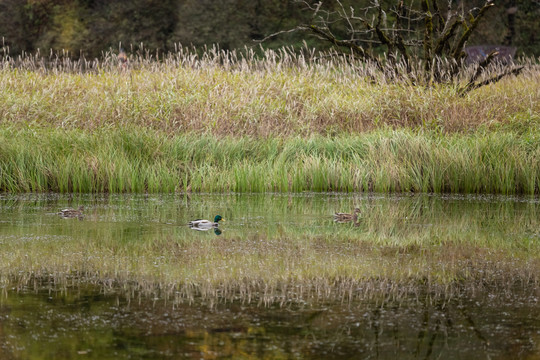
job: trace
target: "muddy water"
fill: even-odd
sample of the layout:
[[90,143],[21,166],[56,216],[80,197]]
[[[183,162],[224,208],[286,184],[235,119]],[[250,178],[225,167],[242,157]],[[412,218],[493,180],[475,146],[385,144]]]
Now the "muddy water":
[[[360,300],[334,301],[306,299],[272,303],[248,302],[243,299],[195,299],[191,301],[175,302],[156,296],[125,296],[122,291],[91,284],[82,280],[71,286],[58,286],[52,278],[42,278],[30,284],[19,286],[4,277],[0,302],[0,359],[60,359],[83,358],[117,359],[192,358],[364,358],[393,359],[397,358],[540,359],[540,317],[539,292],[534,283],[524,279],[498,287],[494,274],[486,286],[466,289],[450,297],[434,297],[421,289],[413,296],[383,296]],[[48,249],[73,241],[87,242],[94,241],[145,243],[166,237],[182,243],[226,241],[230,239],[265,239],[270,242],[277,238],[325,239],[329,243],[357,237],[382,249],[400,247],[400,242],[438,247],[441,242],[470,243],[485,251],[486,263],[515,258],[516,269],[526,260],[535,263],[540,239],[539,221],[540,207],[537,198],[343,195],[335,194],[275,195],[107,196],[106,195],[0,195],[0,252],[13,251],[13,244],[39,243]],[[210,218],[219,213],[227,220],[219,226],[220,232],[192,230],[185,224],[195,218]],[[349,211],[357,206],[362,210],[356,223],[335,223],[331,216],[334,211]],[[85,206],[84,217],[64,218],[57,214],[59,208]]]

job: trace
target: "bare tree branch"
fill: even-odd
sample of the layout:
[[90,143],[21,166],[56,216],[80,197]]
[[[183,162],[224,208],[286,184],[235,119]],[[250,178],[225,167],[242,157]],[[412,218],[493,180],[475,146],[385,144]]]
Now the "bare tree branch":
[[308,30],[339,47],[345,47],[351,49],[351,51],[362,59],[372,62],[380,66],[380,62],[375,58],[370,55],[360,46],[356,45],[354,41],[344,40],[337,39],[334,35],[329,32],[325,31],[319,27],[315,25],[311,25],[307,26],[301,26],[302,29]]
[[437,56],[441,56],[445,47],[445,46],[449,46],[449,43],[452,37],[455,35],[458,28],[460,26],[463,24],[461,20],[456,20],[440,37],[437,42],[435,46],[434,55]]
[[[470,24],[466,29],[459,40],[452,53],[452,55],[455,60],[459,60],[465,57],[463,50],[466,42],[472,34],[478,25],[481,18],[485,15],[486,11],[494,5],[493,0],[487,0],[483,7],[480,10],[476,17],[471,14],[471,20]],[[462,24],[465,25],[465,22]]]
[[491,78],[485,80],[479,83],[474,84],[470,84],[458,92],[462,96],[471,91],[486,85],[497,82],[506,76],[511,75],[515,75],[515,76],[519,75],[524,68],[524,66],[521,66],[514,68],[506,71]]
[[[371,5],[363,8],[347,7],[345,0],[328,0],[325,4],[321,1],[314,3],[307,0],[299,0],[312,15],[310,22],[298,26],[294,29],[273,34],[263,40],[284,33],[294,31],[302,31],[310,33],[336,47],[342,55],[352,54],[357,59],[375,64],[378,70],[390,79],[425,84],[450,82],[454,83],[463,81],[466,71],[464,47],[488,10],[494,5],[493,0],[486,0],[482,7],[466,10],[463,4],[455,8],[455,0],[448,0],[448,6],[442,10],[440,0],[396,0],[387,8],[380,0],[372,0]],[[485,75],[488,68],[496,59],[497,53],[491,53],[483,61],[479,62],[475,71],[468,79],[464,87],[459,92],[463,94],[477,88],[497,81],[508,74],[518,74],[522,68],[503,70],[500,74],[479,82],[480,77]],[[465,20],[465,14],[470,18]]]
[[429,9],[429,5],[428,0],[422,0],[422,9],[424,12],[424,21],[425,25],[424,36],[424,52],[425,70],[430,71],[432,60],[432,36],[434,31],[433,24],[433,18],[431,13]]

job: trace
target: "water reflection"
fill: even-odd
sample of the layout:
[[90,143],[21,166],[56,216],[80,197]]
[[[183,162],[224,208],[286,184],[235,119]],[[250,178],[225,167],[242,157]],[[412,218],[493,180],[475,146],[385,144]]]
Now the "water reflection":
[[190,226],[190,230],[191,229],[195,231],[206,231],[213,230],[214,234],[218,236],[222,234],[222,232],[219,228],[215,227],[207,228],[203,228]]
[[[279,233],[278,227],[298,233],[312,229],[322,232],[335,231],[340,228],[330,224],[333,214],[350,209],[359,208],[358,220],[375,231],[393,224],[397,230],[415,227],[441,227],[447,225],[454,227],[470,227],[498,232],[517,221],[518,225],[533,236],[539,237],[537,218],[540,208],[538,198],[526,198],[491,196],[479,197],[451,196],[388,196],[323,194],[285,195],[281,194],[265,195],[197,195],[189,196],[167,195],[78,195],[64,196],[55,194],[37,195],[15,195],[1,194],[0,199],[0,220],[5,224],[17,225],[22,223],[53,226],[58,219],[51,216],[63,208],[85,206],[87,226],[98,223],[105,226],[111,226],[132,223],[136,225],[154,224],[156,232],[161,230],[158,225],[177,225],[179,230],[192,219],[210,213],[220,213],[228,220],[227,228],[238,234],[264,229],[272,233]],[[188,235],[188,231],[181,234]]]
[[60,358],[65,359],[78,358],[83,354],[91,358],[211,358],[222,357],[245,358],[319,358],[331,359],[358,358],[392,359],[399,358],[423,359],[438,358],[478,359],[487,358],[533,358],[540,355],[538,307],[536,300],[522,296],[517,291],[512,297],[504,297],[492,292],[480,293],[471,298],[435,303],[418,299],[387,303],[363,302],[344,305],[338,303],[263,307],[235,302],[215,304],[211,307],[202,302],[174,305],[161,301],[140,300],[128,302],[120,296],[100,294],[90,287],[59,292],[41,291],[23,294],[11,293],[3,297],[0,306],[0,355],[1,359]]
[[[290,293],[297,286],[321,294],[337,294],[332,290],[321,290],[321,286],[336,284],[343,292],[363,296],[363,282],[387,282],[397,291],[408,283],[427,282],[441,284],[445,293],[447,284],[468,285],[472,281],[479,285],[496,282],[504,283],[537,281],[540,262],[540,207],[538,198],[476,197],[345,195],[338,194],[202,195],[185,196],[171,195],[18,195],[2,194],[0,198],[0,257],[4,266],[0,276],[18,284],[39,269],[47,273],[66,275],[66,268],[73,270],[79,278],[83,275],[103,281],[109,279],[167,284],[214,284],[229,288],[272,283],[269,289],[285,289]],[[222,214],[228,221],[212,231],[195,231],[188,226],[189,221],[205,214]],[[85,217],[80,221],[58,217],[58,209],[85,205]],[[356,221],[335,223],[333,215],[341,210],[359,208]],[[260,290],[249,286],[248,294],[255,294]],[[210,240],[220,234],[219,241]]]
[[[537,198],[502,197],[344,195],[340,194],[200,195],[13,195],[1,194],[0,199],[0,282],[3,291],[0,300],[0,359],[97,357],[101,358],[204,358],[221,357],[244,358],[474,358],[532,358],[540,356],[539,290],[540,206]],[[187,223],[206,214],[222,214],[228,221],[211,231],[194,231]],[[58,217],[59,208],[85,206],[85,216],[80,221]],[[334,222],[334,213],[359,208],[356,221]]]

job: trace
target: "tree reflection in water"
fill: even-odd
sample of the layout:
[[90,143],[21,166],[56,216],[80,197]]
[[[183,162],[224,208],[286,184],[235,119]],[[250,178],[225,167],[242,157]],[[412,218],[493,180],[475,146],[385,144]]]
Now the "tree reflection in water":
[[524,357],[540,355],[538,307],[534,289],[522,289],[511,296],[499,297],[488,291],[478,293],[473,297],[455,298],[447,301],[430,299],[429,294],[422,298],[346,303],[310,303],[264,306],[234,302],[219,303],[211,305],[202,301],[186,304],[175,304],[162,300],[149,300],[129,301],[116,295],[101,295],[98,288],[87,287],[69,290],[28,292],[4,294],[0,307],[0,359],[45,357],[70,359],[86,354],[94,358],[126,358],[136,353],[144,357],[160,357],[210,358],[215,357],[252,358],[353,358],[357,356],[380,359],[411,358],[415,359],[442,358],[474,359],[496,357]]

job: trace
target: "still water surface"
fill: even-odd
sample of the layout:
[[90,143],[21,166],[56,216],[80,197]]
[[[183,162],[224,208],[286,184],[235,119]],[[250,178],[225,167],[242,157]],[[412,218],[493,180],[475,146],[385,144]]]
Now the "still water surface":
[[[82,281],[70,286],[57,286],[52,279],[45,278],[21,287],[4,279],[0,301],[0,359],[51,359],[258,358],[321,358],[332,359],[355,358],[391,359],[399,358],[540,359],[540,307],[536,285],[528,283],[482,287],[449,298],[424,295],[338,300],[301,300],[262,303],[241,298],[213,299],[196,298],[185,302],[174,302],[158,296],[127,297],[119,291]],[[168,195],[128,195],[0,195],[0,253],[13,250],[13,244],[23,247],[39,242],[53,248],[72,241],[86,243],[101,241],[144,244],[164,240],[181,244],[200,242],[208,244],[230,242],[248,258],[253,239],[275,245],[275,239],[292,238],[351,246],[350,238],[370,241],[380,249],[391,249],[390,253],[406,244],[450,242],[473,242],[487,253],[487,261],[500,261],[502,252],[521,261],[529,250],[538,250],[540,205],[537,198],[445,196],[394,196],[315,194],[292,195],[195,195],[188,197]],[[194,218],[213,218],[218,213],[227,220],[219,226],[221,232],[192,230],[185,225]],[[333,211],[349,211],[358,205],[362,211],[356,224],[336,224],[332,218]],[[84,218],[64,219],[57,214],[59,208],[85,206]],[[341,251],[339,246],[325,245],[325,251]],[[535,254],[527,260],[538,261]]]

